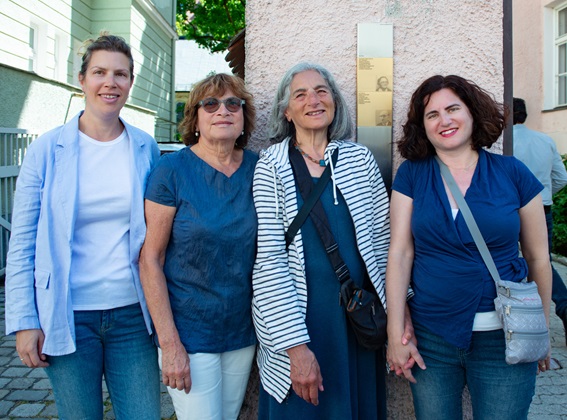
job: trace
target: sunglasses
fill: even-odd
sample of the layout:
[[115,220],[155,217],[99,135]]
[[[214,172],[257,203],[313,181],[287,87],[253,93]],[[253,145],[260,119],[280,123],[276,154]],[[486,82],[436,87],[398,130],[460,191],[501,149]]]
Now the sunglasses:
[[235,97],[230,97],[226,99],[222,100],[215,98],[210,98],[206,98],[202,100],[197,103],[208,113],[213,113],[217,111],[220,107],[221,103],[225,105],[226,109],[230,112],[238,112],[245,103],[245,100]]

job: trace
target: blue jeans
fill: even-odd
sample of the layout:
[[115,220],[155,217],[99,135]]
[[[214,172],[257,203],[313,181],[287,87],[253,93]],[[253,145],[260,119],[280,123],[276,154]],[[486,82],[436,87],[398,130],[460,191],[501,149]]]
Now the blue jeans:
[[144,419],[160,419],[160,377],[157,359],[157,351],[146,328],[140,305],[136,304],[109,310],[75,311],[74,316],[77,351],[71,354],[62,356],[48,356],[47,362],[51,365],[45,369],[51,382],[60,419],[74,419],[99,420],[103,418],[102,378],[104,376],[117,420]]
[[418,349],[426,364],[426,370],[421,370],[416,364],[412,371],[417,383],[411,385],[415,411],[417,419],[462,420],[462,397],[463,389],[467,384],[471,397],[474,420],[517,420],[526,419],[535,389],[537,362],[531,363],[511,365],[506,364],[504,335],[502,330],[482,332],[473,332],[472,343],[468,349],[459,349],[414,322],[415,333],[418,343]]
[[[552,267],[552,299],[556,306],[556,312],[557,316],[561,317],[566,313],[567,309],[567,288],[565,284],[557,271]],[[546,214],[546,219],[548,234],[548,241],[550,253],[550,260],[551,258],[551,253],[553,234],[553,222],[552,211]]]

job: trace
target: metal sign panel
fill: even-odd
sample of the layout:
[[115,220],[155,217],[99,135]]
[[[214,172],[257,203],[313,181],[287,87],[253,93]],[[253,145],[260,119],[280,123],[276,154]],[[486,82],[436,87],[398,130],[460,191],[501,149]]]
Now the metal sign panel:
[[358,27],[357,80],[357,140],[371,150],[378,164],[387,189],[390,190],[392,179],[392,98],[394,89],[393,82],[393,24],[361,23]]

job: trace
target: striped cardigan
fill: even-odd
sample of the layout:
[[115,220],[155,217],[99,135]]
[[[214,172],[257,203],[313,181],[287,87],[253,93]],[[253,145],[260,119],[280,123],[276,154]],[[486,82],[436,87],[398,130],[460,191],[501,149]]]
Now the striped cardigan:
[[[288,153],[289,142],[288,138],[261,153],[254,174],[253,193],[258,219],[258,251],[253,272],[253,318],[259,342],[258,359],[261,381],[265,390],[279,402],[283,401],[291,388],[290,363],[286,349],[311,341],[305,324],[307,293],[302,237],[299,231],[286,252],[284,233],[298,213],[296,188]],[[331,141],[324,152],[328,164],[331,153],[338,147],[339,155],[337,163],[333,169],[334,188],[338,188],[344,197],[354,224],[358,249],[365,264],[370,278],[385,308],[385,273],[390,235],[388,197],[377,165],[370,151],[362,145],[349,141]]]

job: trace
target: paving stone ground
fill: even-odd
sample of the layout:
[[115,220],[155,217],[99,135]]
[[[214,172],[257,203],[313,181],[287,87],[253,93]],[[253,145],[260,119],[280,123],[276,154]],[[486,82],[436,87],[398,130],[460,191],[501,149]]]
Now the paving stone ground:
[[[4,311],[4,287],[0,285],[0,419],[22,420],[27,419],[57,419],[57,412],[49,382],[43,369],[32,369],[22,366],[15,349],[15,336],[5,336]],[[550,327],[552,346],[552,355],[563,365],[563,369],[546,372],[538,376],[536,391],[531,407],[528,420],[567,420],[567,350],[562,323],[558,317],[552,314]],[[162,419],[176,419],[171,401],[164,386],[162,384]],[[115,419],[108,393],[104,388],[105,420]],[[554,261],[554,265],[564,280],[567,280],[567,260]],[[389,413],[389,419],[407,420],[399,415]],[[252,420],[252,415],[240,415],[241,419]],[[254,412],[253,408],[247,412]]]
[[[5,336],[5,298],[4,287],[0,285],[0,419],[22,420],[27,419],[43,419],[47,420],[58,419],[56,406],[50,384],[44,369],[32,369],[22,366],[15,348],[15,336]],[[176,419],[170,397],[162,383],[161,390],[161,415],[162,419],[172,420]],[[105,411],[103,420],[114,420],[115,418],[108,392],[103,384],[103,394]]]

